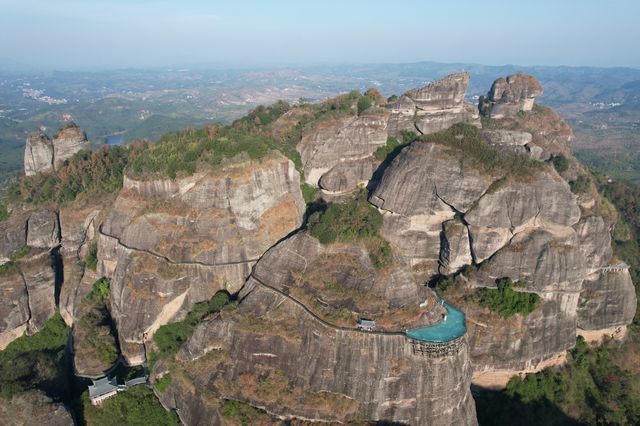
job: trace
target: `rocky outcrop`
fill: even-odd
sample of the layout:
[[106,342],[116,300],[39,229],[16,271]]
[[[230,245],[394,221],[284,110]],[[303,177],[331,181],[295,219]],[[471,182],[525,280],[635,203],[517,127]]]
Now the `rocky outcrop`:
[[[381,146],[385,145],[387,140],[387,126],[388,114],[381,112],[373,112],[358,116],[349,116],[326,120],[314,123],[312,128],[306,131],[297,147],[302,159],[305,181],[309,184],[317,186],[323,176],[337,167],[333,174],[354,176],[356,180],[368,180],[370,176],[363,176],[362,169],[369,167],[374,157],[375,151]],[[340,177],[329,177],[324,182],[330,186],[329,191],[341,186],[335,183],[336,179],[340,181]]]
[[495,80],[490,90],[485,98],[481,99],[480,106],[480,112],[485,116],[497,119],[501,118],[514,116],[521,111],[531,111],[536,97],[542,95],[542,85],[532,76],[519,73]]
[[397,137],[401,135],[402,131],[417,131],[423,134],[434,133],[461,122],[479,125],[479,117],[477,109],[472,105],[464,101],[464,97],[468,85],[469,73],[463,72],[450,75],[444,78],[430,83],[424,87],[412,90],[399,97],[397,101],[386,106],[390,110],[389,125],[389,134]]
[[39,210],[30,214],[27,225],[28,230],[26,244],[31,247],[40,248],[53,248],[59,245],[61,239],[59,226],[57,212],[49,210]]
[[[465,343],[455,354],[434,360],[413,354],[407,339],[402,335],[364,333],[333,328],[315,319],[301,306],[282,294],[250,280],[241,295],[241,303],[236,311],[201,324],[179,354],[184,368],[171,372],[171,385],[160,397],[164,404],[177,409],[186,424],[195,424],[202,420],[219,418],[215,407],[205,395],[244,401],[280,416],[314,420],[345,421],[361,418],[416,424],[447,425],[476,425],[475,410],[469,387],[470,364]],[[195,388],[206,392],[188,392]],[[201,373],[190,374],[194,369]]]
[[384,212],[383,236],[398,248],[400,254],[407,259],[421,279],[427,279],[438,272],[440,253],[440,237],[443,222],[451,219],[458,213],[465,213],[487,190],[495,178],[484,174],[473,168],[467,166],[447,147],[434,143],[414,142],[400,153],[386,170],[369,201]]
[[631,323],[635,314],[637,302],[634,287],[628,269],[624,267],[617,267],[610,271],[598,271],[584,281],[584,290],[580,295],[578,307],[578,327],[583,330],[598,330],[627,325]]
[[65,406],[61,403],[55,402],[50,398],[40,391],[33,390],[25,393],[18,394],[9,399],[0,398],[0,417],[3,425],[8,426],[40,425],[55,426],[72,426],[75,424],[71,414]]
[[299,176],[292,162],[279,154],[274,153],[259,162],[245,161],[230,163],[217,172],[204,172],[176,180],[136,181],[128,178],[101,230],[98,247],[99,273],[111,279],[112,313],[117,325],[122,353],[130,364],[144,362],[143,335],[151,337],[158,327],[170,321],[182,319],[194,303],[209,299],[216,291],[224,289],[233,294],[240,289],[255,262],[266,250],[301,224],[304,211]]
[[90,143],[87,139],[85,132],[80,129],[77,125],[70,123],[61,128],[52,141],[44,134],[39,132],[31,133],[27,138],[24,155],[24,169],[27,176],[43,173],[50,172],[57,169],[68,159],[81,150],[86,150],[90,148]]
[[64,162],[66,160],[70,158],[76,153],[90,148],[90,143],[87,139],[85,132],[80,129],[77,125],[70,123],[61,128],[53,139],[53,164],[55,169],[58,169]]
[[29,134],[27,138],[24,154],[24,170],[26,175],[29,176],[39,173],[45,173],[53,170],[53,145],[50,139],[45,134],[38,132]]
[[9,261],[12,254],[26,245],[27,239],[27,225],[29,214],[27,213],[12,215],[9,220],[0,222],[0,265]]
[[440,254],[440,267],[439,271],[441,275],[449,275],[456,272],[466,265],[472,265],[472,260],[469,237],[469,229],[458,217],[443,223],[443,229]]
[[0,309],[0,349],[2,349],[12,341],[26,332],[31,335],[41,330],[47,320],[56,313],[55,296],[55,273],[51,263],[51,257],[49,251],[33,249],[22,258],[14,261],[11,266],[0,273],[0,294],[3,300],[8,301]]

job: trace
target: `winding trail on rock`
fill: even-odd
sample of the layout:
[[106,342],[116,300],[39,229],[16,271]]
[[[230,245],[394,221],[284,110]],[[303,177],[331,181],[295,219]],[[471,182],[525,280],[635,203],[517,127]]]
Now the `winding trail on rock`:
[[120,238],[116,236],[108,234],[103,231],[101,226],[99,229],[99,234],[108,238],[116,240],[119,245],[129,250],[149,255],[165,261],[168,263],[175,265],[194,265],[206,267],[218,267],[240,265],[257,262],[260,258],[249,259],[240,261],[213,263],[212,264],[196,261],[176,261],[164,255],[149,250],[132,247],[122,242]]

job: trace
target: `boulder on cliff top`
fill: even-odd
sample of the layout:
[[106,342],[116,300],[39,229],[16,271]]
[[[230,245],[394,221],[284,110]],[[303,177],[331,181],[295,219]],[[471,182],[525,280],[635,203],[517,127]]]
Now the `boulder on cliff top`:
[[69,123],[60,129],[53,140],[54,156],[54,168],[58,168],[66,160],[78,152],[85,149],[89,149],[90,143],[87,139],[86,133],[73,123]]
[[28,135],[24,153],[24,170],[27,177],[39,173],[45,173],[53,170],[53,159],[54,151],[52,142],[46,135],[40,132],[35,132]]
[[417,131],[423,134],[430,134],[448,128],[454,124],[463,122],[479,126],[479,116],[476,108],[464,100],[469,80],[469,74],[464,72],[449,75],[439,80],[434,81],[423,87],[410,90],[393,102],[385,106],[390,110],[389,127],[389,135],[396,137],[400,136],[403,131]]
[[481,99],[479,106],[481,114],[491,118],[497,118],[510,117],[515,115],[520,111],[531,111],[536,97],[540,96],[543,92],[542,87],[538,80],[533,76],[521,73],[517,73],[504,78],[499,78],[495,80],[490,90],[485,98]]

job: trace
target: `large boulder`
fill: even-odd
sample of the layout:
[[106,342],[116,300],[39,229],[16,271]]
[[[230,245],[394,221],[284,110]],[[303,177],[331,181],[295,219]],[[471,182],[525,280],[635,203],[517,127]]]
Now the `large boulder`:
[[506,78],[496,79],[486,97],[481,100],[480,106],[480,110],[483,115],[496,119],[515,116],[519,111],[531,111],[536,97],[542,95],[542,87],[538,80],[534,77],[526,74],[519,73],[511,75]]
[[27,137],[24,155],[24,170],[26,175],[29,176],[39,173],[45,173],[53,170],[53,159],[54,151],[52,142],[45,134],[38,132],[33,132]]
[[90,142],[87,140],[86,133],[73,123],[69,123],[61,128],[53,139],[53,165],[56,170],[64,163],[64,161],[70,158],[76,153],[90,148]]
[[43,392],[38,390],[32,390],[25,393],[16,394],[9,399],[0,398],[0,417],[4,426],[46,425],[49,426],[73,426],[75,423],[71,413],[61,402],[55,402]]
[[423,134],[434,133],[461,122],[474,124],[479,126],[479,117],[477,109],[472,105],[464,100],[469,80],[469,74],[464,72],[449,75],[439,80],[434,81],[421,88],[414,89],[409,91],[387,106],[390,112],[389,125],[389,134],[396,137],[401,135],[402,131],[417,131]]

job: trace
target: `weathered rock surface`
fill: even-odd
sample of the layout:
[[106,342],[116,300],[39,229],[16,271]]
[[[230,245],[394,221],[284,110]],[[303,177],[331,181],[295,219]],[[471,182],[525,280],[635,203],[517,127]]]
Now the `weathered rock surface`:
[[469,231],[467,227],[458,217],[443,223],[443,236],[441,244],[440,259],[440,274],[445,275],[449,275],[456,272],[466,265],[472,265],[472,260],[469,237]]
[[584,290],[580,295],[578,310],[578,327],[584,330],[596,330],[628,325],[633,319],[636,309],[636,299],[635,290],[628,269],[621,269],[608,272],[597,272],[584,281]]
[[437,272],[441,249],[440,238],[443,223],[455,216],[456,212],[465,213],[488,190],[494,178],[486,175],[469,166],[444,146],[433,143],[415,142],[400,152],[387,169],[372,194],[369,201],[384,212],[384,222],[381,234],[399,249],[399,253],[411,263],[419,277],[426,279]]
[[352,161],[346,161],[338,164],[321,177],[318,184],[322,189],[329,192],[338,193],[346,192],[355,188],[359,185],[365,185],[371,178],[380,163],[373,157]]
[[0,264],[2,264],[9,261],[12,254],[26,245],[27,239],[27,223],[29,215],[27,214],[12,215],[7,221],[0,222]]
[[386,106],[390,110],[389,127],[389,135],[398,137],[405,130],[429,134],[445,129],[454,124],[461,122],[479,125],[479,117],[477,109],[472,105],[464,101],[464,97],[468,85],[469,73],[463,72],[450,75],[430,83],[422,88],[414,89],[406,93],[395,102]]
[[194,303],[208,299],[218,290],[225,289],[232,293],[239,291],[256,260],[273,244],[301,225],[305,202],[301,196],[299,175],[291,161],[276,153],[258,162],[246,161],[226,165],[217,173],[198,173],[189,177],[175,180],[137,181],[126,178],[124,186],[103,226],[98,245],[99,273],[111,278],[112,314],[117,324],[122,353],[130,363],[144,362],[143,333],[151,337],[158,327],[172,320],[180,320]]
[[39,173],[45,173],[53,170],[53,145],[50,139],[45,134],[38,132],[29,134],[27,138],[24,155],[24,170],[26,175],[29,176]]
[[507,370],[523,370],[534,369],[546,360],[575,346],[578,293],[549,292],[541,294],[541,305],[527,316],[517,315],[508,319],[503,319],[476,304],[461,304],[467,316],[467,332],[474,371]]
[[34,390],[16,395],[9,400],[0,397],[0,417],[4,426],[12,426],[41,425],[54,426],[72,426],[75,424],[71,414],[62,403],[55,402],[44,394],[43,392]]
[[85,132],[75,125],[71,124],[58,131],[53,140],[53,164],[55,169],[59,168],[65,161],[81,150],[90,149],[90,143],[87,139]]
[[611,238],[610,232],[602,217],[597,215],[582,217],[578,223],[574,225],[579,241],[579,248],[587,263],[591,269],[599,268],[609,263],[612,257]]
[[520,111],[531,111],[536,97],[542,95],[542,87],[537,79],[532,76],[519,73],[495,80],[483,103],[481,100],[480,109],[483,115],[496,119],[506,117],[510,117],[515,115]]
[[33,250],[17,262],[15,266],[0,276],[0,297],[4,302],[0,308],[0,350],[24,333],[33,334],[39,331],[43,327],[47,320],[53,316],[56,310],[55,301],[55,273],[51,264],[51,257],[48,251],[31,249]]
[[28,228],[26,244],[31,247],[40,248],[53,248],[60,244],[60,233],[57,212],[49,210],[39,210],[30,214],[28,221],[27,228]]
[[[359,116],[349,116],[322,121],[314,124],[313,128],[306,131],[297,147],[302,159],[304,170],[305,181],[312,185],[317,186],[322,176],[337,166],[341,166],[342,171],[337,173],[344,173],[346,161],[357,168],[361,167],[359,162],[370,163],[377,148],[386,144],[388,114],[376,112]],[[357,171],[348,173],[360,176]]]
[[563,228],[574,225],[580,219],[580,210],[577,204],[575,195],[571,192],[567,183],[549,172],[541,172],[530,182],[520,182],[516,180],[498,183],[479,199],[477,203],[465,215],[471,234],[472,250],[476,263],[482,262],[507,243],[510,237],[524,230],[534,228],[547,228],[563,234],[572,231]]
[[[401,335],[381,335],[334,329],[317,320],[292,300],[251,280],[243,291],[240,305],[236,311],[201,324],[179,354],[185,366],[184,370],[173,372],[171,386],[160,396],[164,403],[177,409],[185,422],[191,424],[218,418],[216,408],[206,401],[205,394],[249,402],[277,415],[307,419],[346,421],[357,418],[394,421],[410,424],[449,425],[476,425],[475,410],[469,387],[470,366],[465,343],[456,354],[434,360],[413,355],[407,339]],[[191,392],[187,389],[206,389],[207,392]]]

